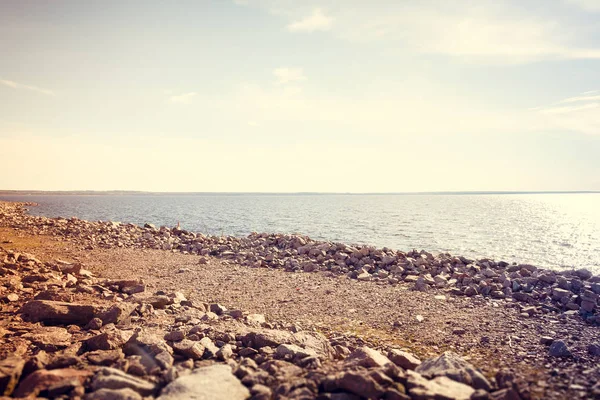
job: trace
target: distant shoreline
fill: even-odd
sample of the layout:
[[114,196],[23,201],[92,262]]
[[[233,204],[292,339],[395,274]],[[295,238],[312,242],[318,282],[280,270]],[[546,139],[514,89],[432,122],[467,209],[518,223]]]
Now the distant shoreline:
[[139,191],[58,191],[0,190],[0,196],[45,196],[49,195],[96,196],[145,196],[149,195],[160,196],[262,196],[338,196],[342,195],[347,196],[365,196],[370,195],[401,196],[424,195],[507,195],[530,194],[600,194],[600,191],[445,191],[423,192],[312,192],[161,192]]

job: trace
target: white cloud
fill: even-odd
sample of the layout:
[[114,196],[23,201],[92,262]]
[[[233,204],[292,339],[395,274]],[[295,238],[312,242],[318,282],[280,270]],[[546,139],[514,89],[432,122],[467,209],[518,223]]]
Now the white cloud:
[[172,103],[185,104],[190,104],[195,96],[199,95],[195,92],[188,92],[190,93],[185,93],[178,95],[174,95],[169,97],[169,101]]
[[543,121],[548,128],[572,131],[593,135],[600,135],[600,96],[593,96],[597,91],[586,92],[579,96],[570,97],[557,102],[549,106],[539,107],[533,110]]
[[567,3],[577,6],[581,8],[586,11],[595,12],[600,12],[600,0],[566,0]]
[[36,92],[47,95],[54,96],[55,94],[52,90],[46,89],[31,85],[24,84],[9,80],[0,79],[0,84],[9,87],[16,89],[24,89]]
[[287,29],[291,32],[303,32],[326,31],[331,29],[333,22],[333,18],[326,16],[320,8],[315,8],[310,16],[294,21],[287,26]]
[[[560,8],[543,16],[525,3],[514,6],[509,2],[459,0],[452,2],[433,0],[414,2],[386,2],[385,7],[374,6],[377,2],[354,1],[347,7],[341,7],[335,0],[320,0],[321,8],[314,9],[311,15],[306,17],[307,10],[301,3],[288,0],[256,0],[249,3],[266,10],[271,14],[292,22],[286,27],[293,32],[310,32],[318,30],[325,30],[342,39],[354,42],[380,42],[387,46],[388,51],[399,52],[411,51],[424,54],[440,54],[452,57],[468,63],[501,64],[519,64],[550,60],[575,59],[600,59],[600,47],[592,44],[600,33],[598,24],[568,18],[562,15]],[[580,4],[594,11],[600,0],[569,0]],[[325,8],[329,11],[326,16],[321,10]]]
[[281,68],[277,68],[273,70],[273,73],[277,79],[277,84],[286,84],[292,82],[305,80],[307,79],[304,74],[302,68],[291,68],[283,67]]

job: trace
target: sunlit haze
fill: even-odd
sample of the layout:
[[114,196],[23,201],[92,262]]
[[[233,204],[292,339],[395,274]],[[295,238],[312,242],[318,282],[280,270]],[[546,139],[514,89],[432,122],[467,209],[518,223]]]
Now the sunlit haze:
[[7,0],[0,2],[0,152],[5,173],[0,174],[0,189],[282,192],[366,192],[531,190],[600,190],[600,0],[462,1],[358,1],[241,0],[160,2],[156,1],[37,1]]

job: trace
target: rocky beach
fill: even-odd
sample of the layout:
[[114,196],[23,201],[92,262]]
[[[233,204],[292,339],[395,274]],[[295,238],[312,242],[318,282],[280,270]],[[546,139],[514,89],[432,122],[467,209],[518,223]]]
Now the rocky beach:
[[105,221],[90,222],[74,218],[49,218],[29,215],[26,209],[34,204],[0,202],[0,294],[2,319],[0,323],[0,390],[5,397],[111,399],[249,399],[537,399],[600,398],[600,277],[585,269],[554,271],[530,265],[417,251],[403,252],[390,249],[311,240],[306,236],[256,232],[246,237],[212,236],[181,229]]

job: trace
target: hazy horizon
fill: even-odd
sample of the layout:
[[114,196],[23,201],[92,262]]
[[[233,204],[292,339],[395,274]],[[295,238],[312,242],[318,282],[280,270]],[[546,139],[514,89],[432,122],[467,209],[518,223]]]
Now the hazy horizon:
[[375,193],[600,191],[600,0],[460,1],[450,3],[434,0],[415,2],[306,0],[258,0],[182,1],[175,4],[155,1],[108,1],[104,2],[11,0],[0,2],[0,146],[5,173],[0,174],[0,189],[33,191],[129,190],[154,192],[317,193]]

